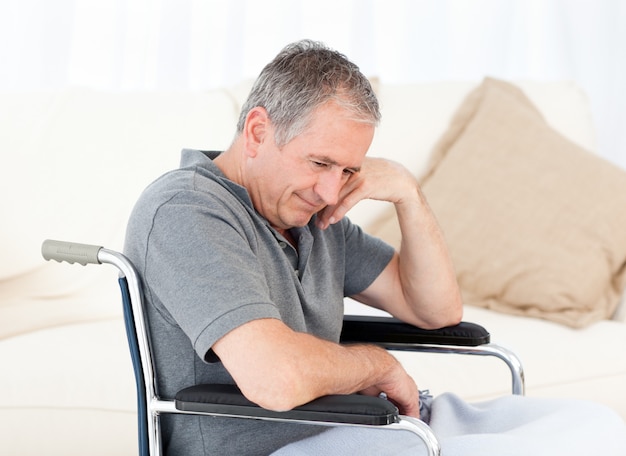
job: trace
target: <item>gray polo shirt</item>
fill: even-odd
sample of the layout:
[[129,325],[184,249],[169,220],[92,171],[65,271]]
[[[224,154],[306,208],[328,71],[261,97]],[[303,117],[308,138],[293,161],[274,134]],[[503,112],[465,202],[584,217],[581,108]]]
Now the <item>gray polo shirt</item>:
[[[255,211],[246,189],[228,180],[211,161],[219,154],[184,149],[180,169],[165,174],[146,189],[135,206],[128,225],[125,251],[142,276],[156,368],[159,394],[169,399],[180,389],[197,383],[233,383],[232,379],[212,351],[212,345],[231,330],[254,319],[277,318],[296,331],[306,332],[331,341],[339,341],[343,312],[343,298],[360,292],[369,286],[389,262],[393,254],[391,247],[365,233],[346,218],[325,230],[318,229],[312,220],[308,226],[290,230],[299,243],[297,251]],[[254,421],[184,416],[166,416],[163,420],[164,444],[168,455],[188,455],[218,452],[222,454],[266,454],[287,443],[324,430],[313,426],[287,425]]]

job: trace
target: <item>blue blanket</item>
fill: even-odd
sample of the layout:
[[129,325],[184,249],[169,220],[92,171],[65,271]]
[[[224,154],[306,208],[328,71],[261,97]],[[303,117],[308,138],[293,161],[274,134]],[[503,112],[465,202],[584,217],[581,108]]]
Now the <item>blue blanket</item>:
[[[509,396],[477,404],[469,404],[452,394],[444,394],[434,399],[431,404],[429,424],[441,442],[443,456],[587,456],[591,455],[614,456],[626,456],[626,424],[615,412],[598,404],[583,401],[533,398],[516,396]],[[291,444],[275,452],[272,456],[333,455],[417,456],[426,454],[423,443],[415,436],[407,431],[344,427],[336,427],[313,437]]]

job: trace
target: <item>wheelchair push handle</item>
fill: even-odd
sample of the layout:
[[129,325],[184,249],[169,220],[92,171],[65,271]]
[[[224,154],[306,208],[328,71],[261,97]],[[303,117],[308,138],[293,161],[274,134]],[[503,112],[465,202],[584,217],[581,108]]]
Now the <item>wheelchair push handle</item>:
[[45,240],[42,245],[41,251],[42,255],[45,260],[54,260],[58,262],[66,261],[71,264],[78,263],[84,266],[88,264],[101,264],[98,258],[98,254],[103,247],[99,246],[54,240]]

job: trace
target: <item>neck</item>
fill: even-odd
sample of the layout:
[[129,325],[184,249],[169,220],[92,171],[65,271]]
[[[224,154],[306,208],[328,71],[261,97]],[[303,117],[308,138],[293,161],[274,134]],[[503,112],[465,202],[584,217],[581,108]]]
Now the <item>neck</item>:
[[224,174],[228,179],[240,185],[244,186],[244,183],[242,169],[242,151],[240,138],[237,138],[229,148],[214,159],[214,163]]
[[[224,174],[228,179],[242,186],[248,188],[245,184],[243,139],[239,135],[228,149],[215,158],[213,162]],[[280,229],[275,227],[276,231],[280,233],[290,244],[297,248],[297,242],[288,229]]]

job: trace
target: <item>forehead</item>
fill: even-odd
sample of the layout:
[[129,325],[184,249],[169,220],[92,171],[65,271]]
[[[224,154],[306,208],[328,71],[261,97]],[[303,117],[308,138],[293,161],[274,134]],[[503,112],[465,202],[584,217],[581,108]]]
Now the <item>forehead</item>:
[[371,144],[375,129],[373,124],[359,120],[348,110],[333,102],[329,102],[314,110],[307,126],[304,131],[290,142],[305,151],[306,155],[312,158],[323,159],[322,161],[344,167],[358,168]]

